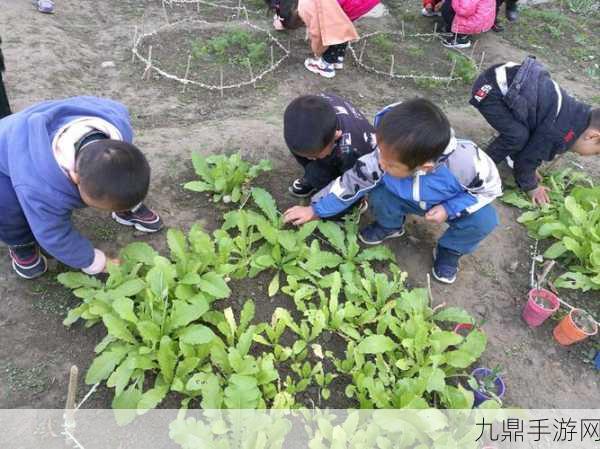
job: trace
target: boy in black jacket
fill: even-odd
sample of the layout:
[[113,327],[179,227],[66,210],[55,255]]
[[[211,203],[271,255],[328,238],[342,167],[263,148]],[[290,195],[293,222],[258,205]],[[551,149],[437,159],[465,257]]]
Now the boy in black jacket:
[[288,147],[296,159],[304,167],[304,176],[293,181],[289,189],[291,194],[301,198],[308,197],[323,188],[354,165],[358,158],[373,151],[376,146],[375,130],[362,113],[346,100],[331,94],[307,95],[298,97],[289,104],[284,114],[284,137]]
[[549,161],[569,150],[584,156],[600,154],[600,109],[595,109],[574,99],[554,82],[545,68],[533,57],[527,57],[521,65],[510,62],[493,66],[483,72],[474,83],[470,104],[477,108],[491,126],[499,132],[499,136],[491,143],[487,150],[494,162],[499,163],[509,157],[514,163],[513,172],[518,186],[529,194],[535,204],[549,203],[547,188],[537,183],[540,179],[537,169],[543,161]]

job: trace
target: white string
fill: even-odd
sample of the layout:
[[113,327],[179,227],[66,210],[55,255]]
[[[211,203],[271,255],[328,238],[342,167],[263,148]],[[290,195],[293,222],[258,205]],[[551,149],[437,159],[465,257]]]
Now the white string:
[[84,397],[80,403],[76,406],[75,410],[79,410],[82,405],[87,401],[92,394],[96,391],[100,384],[98,383],[92,386],[92,387]]
[[[178,26],[182,24],[192,23],[211,24],[203,19],[189,18],[174,22],[168,23],[151,32],[139,34],[132,49],[132,54],[145,64],[145,71],[152,70],[164,77],[181,83],[185,85],[189,84],[201,87],[210,90],[221,90],[239,88],[254,84],[279,67],[283,61],[289,57],[290,53],[269,31],[264,29],[245,20],[239,23],[243,25],[258,31],[266,33],[270,40],[281,49],[284,53],[282,57],[268,68],[261,73],[249,80],[234,84],[224,85],[212,85],[186,78],[181,78],[175,75],[169,73],[155,65],[150,58],[143,56],[139,50],[140,45],[144,39],[157,35],[164,31]],[[200,2],[204,4],[208,4],[227,9],[240,9],[238,8],[218,5],[200,0],[194,0],[194,2]],[[170,0],[173,1],[184,1],[182,0]]]
[[[451,76],[453,75],[447,76],[412,74],[396,74],[389,71],[385,72],[362,62],[362,58],[358,57],[352,44],[349,44],[349,49],[353,58],[357,65],[366,70],[389,78],[404,79],[426,79],[450,82],[456,79]],[[388,34],[400,36],[404,38],[434,38],[441,39],[440,33],[418,33],[407,35],[400,31],[375,31],[373,32],[362,35],[355,43],[362,41],[379,34]],[[361,51],[361,57],[363,52]]]

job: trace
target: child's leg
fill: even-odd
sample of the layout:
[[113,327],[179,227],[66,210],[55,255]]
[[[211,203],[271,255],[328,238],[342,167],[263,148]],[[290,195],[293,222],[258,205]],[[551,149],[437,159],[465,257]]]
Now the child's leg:
[[11,247],[25,245],[35,243],[35,239],[19,203],[9,178],[0,174],[0,208],[3,212],[0,215],[0,240]]
[[383,185],[380,185],[369,193],[369,205],[375,218],[375,222],[360,230],[359,237],[363,243],[371,245],[378,244],[389,238],[401,237],[404,233],[404,224],[406,214],[413,214],[422,215],[426,212],[421,210],[415,203],[401,199],[392,193]]
[[2,210],[0,217],[0,240],[8,245],[14,271],[20,276],[27,279],[32,279],[41,276],[47,269],[47,262],[45,258],[41,253],[38,245],[21,208],[9,178],[0,174],[0,210]]
[[440,239],[434,252],[434,260],[432,272],[435,279],[446,284],[451,284],[455,281],[458,270],[459,260],[462,255],[468,254],[474,251],[482,240],[490,234],[498,224],[498,217],[495,208],[491,204],[484,207],[473,214],[448,222],[449,228]]
[[451,0],[445,0],[443,4],[441,9],[442,17],[444,21],[445,25],[445,32],[451,32],[452,24],[455,16],[455,12],[452,6]]
[[347,43],[338,44],[329,46],[322,56],[323,60],[328,63],[333,64],[338,63],[338,59],[341,55],[343,57],[346,51]]
[[492,232],[499,223],[498,216],[496,211],[493,205],[489,204],[472,214],[448,222],[449,228],[443,235],[438,242],[438,246],[452,251],[459,255],[463,255],[471,253],[476,249],[480,242]]

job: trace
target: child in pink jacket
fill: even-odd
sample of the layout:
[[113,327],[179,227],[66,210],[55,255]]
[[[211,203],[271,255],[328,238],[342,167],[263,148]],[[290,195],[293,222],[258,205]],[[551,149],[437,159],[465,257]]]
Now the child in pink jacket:
[[305,59],[304,65],[310,71],[327,78],[334,78],[336,70],[342,69],[346,50],[349,41],[358,40],[358,34],[352,22],[363,16],[379,4],[379,0],[265,0],[269,8],[275,12],[274,27],[279,30],[288,29],[295,29],[306,25],[308,38],[315,57]]
[[496,13],[496,0],[445,0],[442,9],[442,14],[446,27],[446,31],[453,34],[444,39],[443,45],[449,48],[467,48],[471,46],[471,36],[485,32],[491,29],[494,24]]

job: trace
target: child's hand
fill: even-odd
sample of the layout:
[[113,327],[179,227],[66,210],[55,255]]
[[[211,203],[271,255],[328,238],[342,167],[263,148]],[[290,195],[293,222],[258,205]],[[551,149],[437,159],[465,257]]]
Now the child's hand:
[[540,173],[539,170],[536,169],[535,171],[535,175],[536,179],[538,182],[542,182],[543,181],[543,177]]
[[439,224],[444,223],[448,219],[448,215],[445,209],[442,205],[436,205],[429,210],[425,215],[425,220]]
[[549,204],[550,200],[548,193],[548,188],[544,186],[540,185],[537,188],[530,191],[528,193],[534,205],[538,205]]
[[295,206],[285,211],[284,216],[284,223],[291,223],[295,225],[301,225],[310,221],[314,220],[318,218],[312,206],[302,207],[304,206]]
[[109,263],[115,265],[119,265],[121,264],[121,260],[117,258],[107,258],[107,261],[105,266],[103,270],[104,273],[108,273],[108,267]]
[[273,26],[276,30],[281,31],[285,29],[282,22],[281,18],[276,14],[273,19]]
[[440,12],[444,3],[444,1],[440,1],[439,3],[435,4],[434,9],[436,12]]

